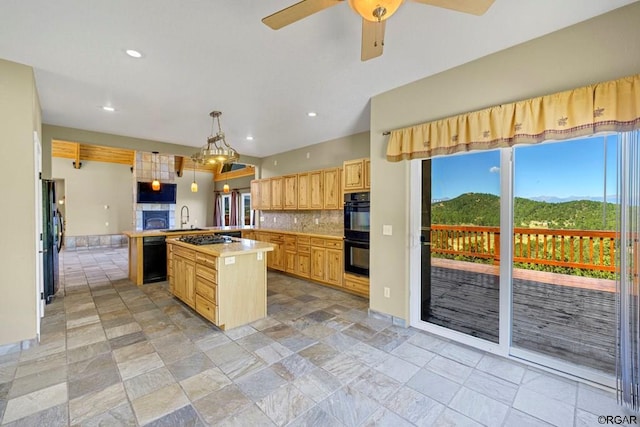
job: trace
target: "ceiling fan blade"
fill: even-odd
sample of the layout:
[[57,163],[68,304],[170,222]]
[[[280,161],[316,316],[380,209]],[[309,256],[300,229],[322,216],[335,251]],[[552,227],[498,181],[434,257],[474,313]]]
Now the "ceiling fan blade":
[[379,56],[383,54],[384,38],[386,21],[373,22],[363,19],[362,22],[362,36],[361,57],[361,61],[365,61]]
[[467,13],[477,15],[483,15],[488,10],[495,0],[412,0],[419,3],[420,3]]
[[291,6],[290,6],[262,19],[262,22],[271,28],[276,30],[330,7],[334,6],[345,0],[303,0]]

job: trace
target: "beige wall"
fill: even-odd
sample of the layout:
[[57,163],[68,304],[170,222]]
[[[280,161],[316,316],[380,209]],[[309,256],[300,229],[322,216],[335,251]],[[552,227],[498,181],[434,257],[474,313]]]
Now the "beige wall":
[[[386,161],[385,154],[388,137],[382,135],[383,131],[400,128],[486,107],[556,92],[640,72],[640,2],[631,5],[557,32],[494,54],[442,73],[381,94],[372,99],[371,136],[372,211],[371,216],[371,287],[370,308],[409,320],[409,277],[408,256],[411,243],[409,225],[409,162],[391,163]],[[382,224],[392,225],[394,233],[390,236],[382,236]],[[383,298],[383,287],[391,287],[391,298]]]
[[[262,178],[266,178],[288,174],[318,169],[342,166],[343,161],[358,158],[369,157],[369,131],[321,143],[263,158],[261,164],[261,170],[256,174]],[[307,152],[309,156],[307,159]]]
[[5,160],[0,171],[3,205],[0,224],[0,290],[0,345],[35,338],[37,333],[36,302],[37,285],[36,276],[37,249],[36,244],[36,221],[43,221],[36,217],[35,189],[37,184],[34,162],[34,131],[40,132],[40,108],[32,68],[0,59],[0,158]]
[[[64,180],[66,234],[72,236],[120,234],[124,231],[136,229],[133,223],[133,180],[130,166],[126,165],[102,162],[84,161],[80,169],[73,168],[71,159],[53,158],[52,163],[53,178]],[[189,226],[210,226],[213,222],[213,188],[212,173],[196,172],[196,177],[199,187],[198,193],[192,193],[190,187],[193,180],[193,172],[185,172],[182,178],[176,177],[177,190],[175,227],[180,227],[180,208],[184,205],[188,205],[190,216]]]
[[81,169],[74,169],[71,159],[58,158],[53,158],[52,163],[53,179],[65,179],[65,232],[67,236],[76,236],[118,234],[134,228],[133,221],[133,181],[130,166],[121,164],[109,163],[83,160]]
[[180,216],[182,206],[187,206],[189,211],[189,222],[185,227],[193,227],[213,226],[213,200],[214,184],[211,173],[201,172],[196,172],[196,181],[198,184],[198,193],[191,193],[191,184],[193,181],[193,170],[189,171],[185,170],[182,177],[176,177],[175,182],[177,185],[177,193],[175,227],[180,228],[181,217]]

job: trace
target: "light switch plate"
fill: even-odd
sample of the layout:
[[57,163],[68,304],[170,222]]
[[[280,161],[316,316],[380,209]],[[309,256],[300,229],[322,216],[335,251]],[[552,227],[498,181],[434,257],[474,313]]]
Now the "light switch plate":
[[391,236],[392,234],[392,226],[390,225],[383,225],[382,235],[387,235]]

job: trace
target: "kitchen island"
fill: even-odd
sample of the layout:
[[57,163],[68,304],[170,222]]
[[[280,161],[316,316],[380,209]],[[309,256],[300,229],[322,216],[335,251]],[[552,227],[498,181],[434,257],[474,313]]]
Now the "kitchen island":
[[273,244],[238,238],[230,238],[230,242],[224,243],[197,245],[181,241],[177,238],[166,239],[169,284],[170,292],[205,318],[223,330],[241,326],[267,316],[267,287],[266,252],[273,250]]
[[[209,234],[219,233],[220,234],[239,233],[244,230],[250,230],[254,227],[241,226],[231,227],[210,227],[193,229],[149,230],[125,231],[124,233],[128,238],[129,279],[138,286],[148,283],[161,280],[166,280],[166,270],[164,268],[166,257],[165,245],[164,241],[166,238],[177,237],[184,235]],[[161,265],[163,268],[155,274],[152,270],[156,268]]]

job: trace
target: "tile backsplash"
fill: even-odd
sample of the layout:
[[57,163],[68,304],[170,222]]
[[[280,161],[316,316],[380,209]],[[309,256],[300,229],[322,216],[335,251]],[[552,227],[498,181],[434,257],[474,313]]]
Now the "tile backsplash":
[[343,210],[315,210],[313,211],[262,211],[260,215],[265,221],[255,221],[260,228],[312,233],[329,235],[342,236],[344,228]]

